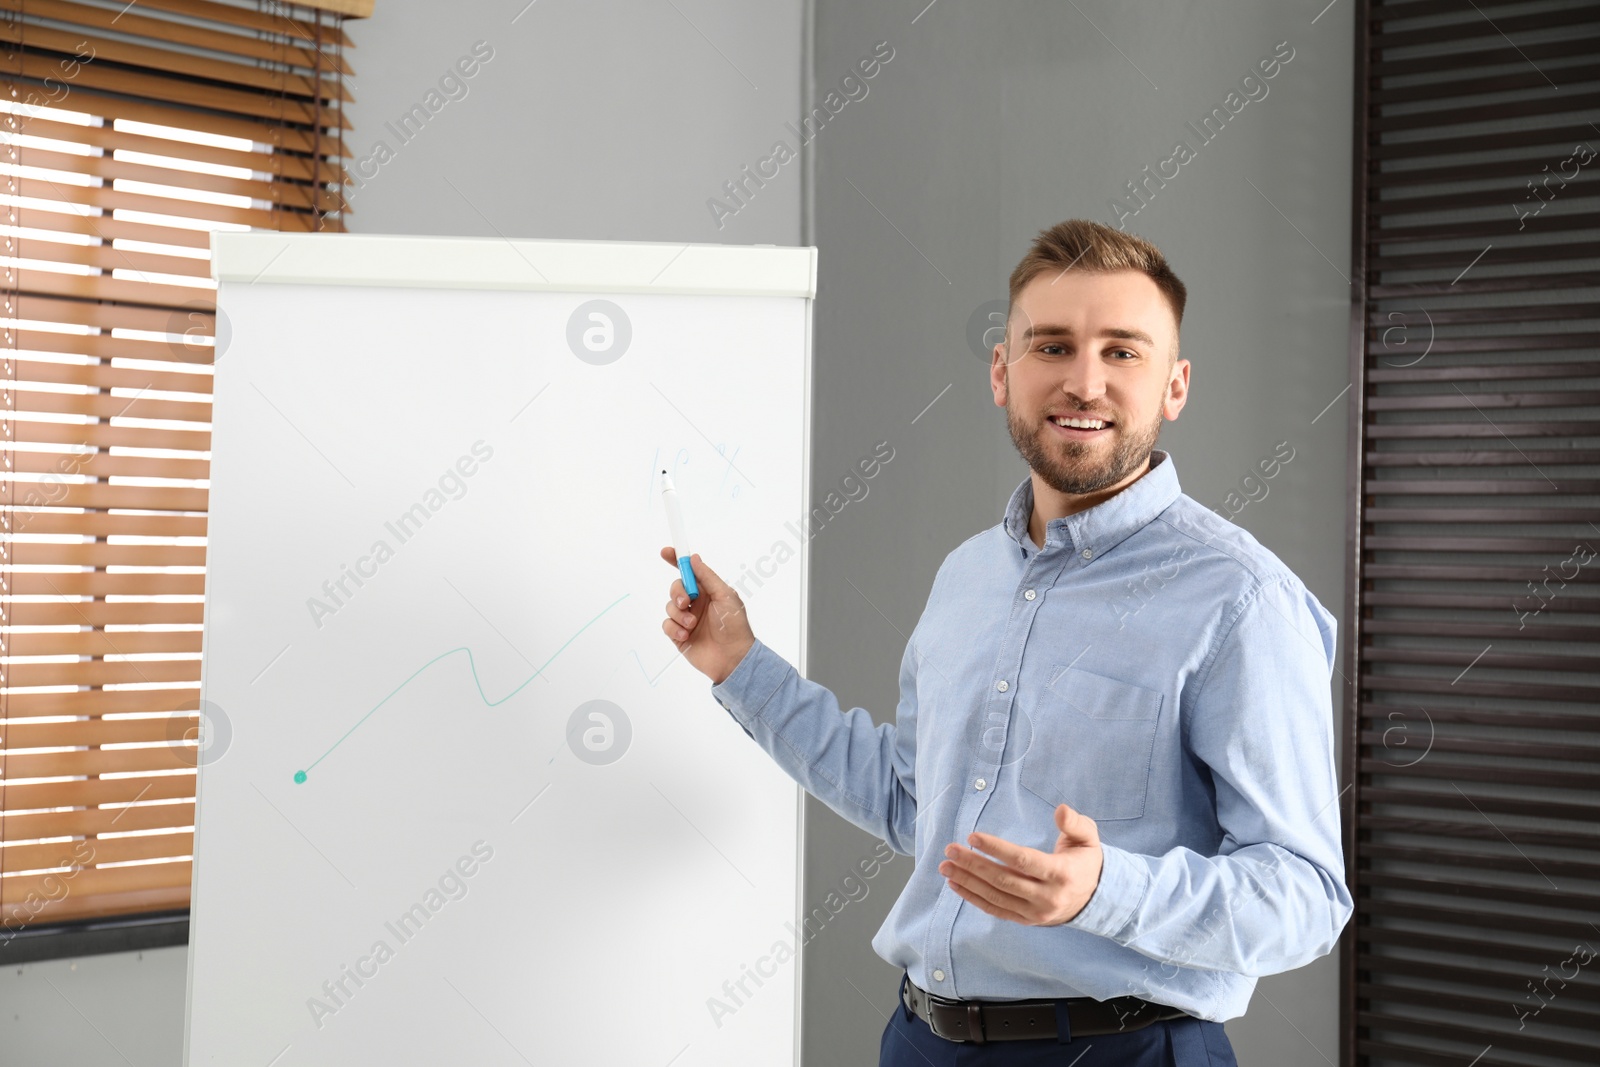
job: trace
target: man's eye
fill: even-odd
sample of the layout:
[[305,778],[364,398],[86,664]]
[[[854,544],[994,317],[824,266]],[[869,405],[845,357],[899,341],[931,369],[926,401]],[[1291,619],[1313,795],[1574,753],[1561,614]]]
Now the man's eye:
[[1138,354],[1129,350],[1124,349],[1122,350],[1115,350],[1113,354],[1119,353],[1134,358],[1138,358]]
[[1064,351],[1064,346],[1057,344],[1048,344],[1041,347],[1040,351],[1047,354],[1057,354],[1049,351],[1053,349],[1061,351]]

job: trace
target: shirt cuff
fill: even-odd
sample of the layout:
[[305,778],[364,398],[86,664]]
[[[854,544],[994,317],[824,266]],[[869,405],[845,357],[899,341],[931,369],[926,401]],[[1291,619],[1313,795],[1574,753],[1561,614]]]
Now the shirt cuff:
[[1126,851],[1115,846],[1102,844],[1103,865],[1098,885],[1088,902],[1075,917],[1063,925],[1093,933],[1121,943],[1121,936],[1142,902],[1149,888],[1149,874],[1146,866]]
[[721,683],[710,686],[713,696],[748,735],[752,723],[759,719],[760,713],[792,668],[790,664],[758,639],[754,639],[750,648],[732,672]]

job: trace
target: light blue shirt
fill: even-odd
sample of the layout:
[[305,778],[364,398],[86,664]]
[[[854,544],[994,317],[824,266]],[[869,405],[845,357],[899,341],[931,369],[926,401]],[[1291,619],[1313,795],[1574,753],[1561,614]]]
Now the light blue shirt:
[[[1031,540],[1032,484],[1026,478],[1010,497],[1002,522],[965,540],[943,562],[901,661],[895,722],[877,724],[863,707],[843,711],[832,691],[806,678],[759,640],[712,694],[790,776],[840,815],[915,860],[912,876],[871,943],[878,954],[935,995],[983,999],[1138,996],[1218,1022],[1244,1014],[1258,976],[1296,968],[1330,951],[1353,908],[1344,877],[1330,694],[1337,622],[1281,560],[1242,529],[1181,492],[1172,456],[1158,448],[1149,471],[1105,502],[1048,524],[1042,549]],[[1065,925],[1031,926],[993,917],[955,894],[938,870],[946,846],[978,830],[1049,853],[1056,847],[1055,805],[1064,802],[1096,820],[1105,855],[1100,881],[1085,909]]]

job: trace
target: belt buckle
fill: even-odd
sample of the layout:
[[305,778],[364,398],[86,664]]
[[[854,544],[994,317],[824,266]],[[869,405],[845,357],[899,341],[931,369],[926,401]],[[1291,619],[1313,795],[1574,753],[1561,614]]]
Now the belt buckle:
[[[963,1043],[970,1041],[974,1043],[984,1043],[979,1005],[941,997],[925,991],[928,1008],[928,1020],[930,1028],[937,1037],[954,1042]],[[941,1030],[938,1023],[941,1008],[949,1012],[965,1015],[967,1026],[966,1037],[954,1036]]]

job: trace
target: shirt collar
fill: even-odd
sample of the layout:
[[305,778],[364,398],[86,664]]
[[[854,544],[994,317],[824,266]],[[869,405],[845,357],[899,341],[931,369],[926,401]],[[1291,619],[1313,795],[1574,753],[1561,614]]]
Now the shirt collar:
[[[1092,550],[1093,557],[1102,556],[1127,537],[1145,526],[1177,499],[1181,491],[1174,463],[1169,453],[1154,448],[1150,456],[1151,468],[1137,480],[1111,497],[1076,514],[1051,520],[1046,525],[1046,545],[1070,542],[1076,548]],[[1034,503],[1031,472],[1013,492],[1006,507],[1003,526],[1007,535],[1026,552],[1038,551],[1027,534]]]

